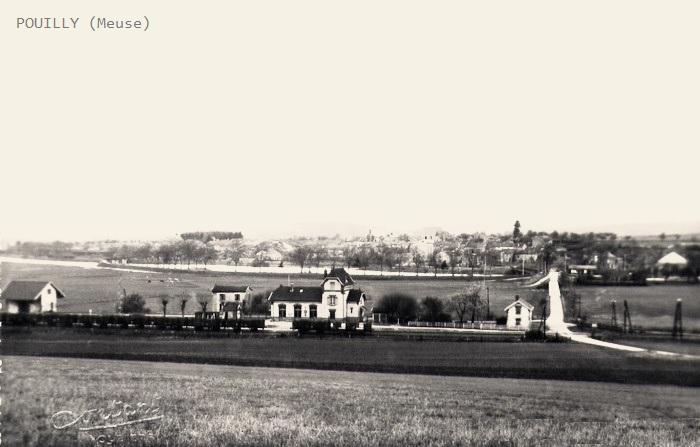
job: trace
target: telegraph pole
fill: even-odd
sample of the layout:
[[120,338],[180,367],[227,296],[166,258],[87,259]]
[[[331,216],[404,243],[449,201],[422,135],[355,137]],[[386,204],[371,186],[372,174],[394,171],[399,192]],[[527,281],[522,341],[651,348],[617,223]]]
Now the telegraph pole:
[[486,289],[487,293],[487,320],[490,320],[490,301],[489,288],[487,285]]
[[624,303],[624,314],[623,331],[626,332],[632,333],[632,327],[631,318],[628,306],[627,300],[624,300],[623,305]]
[[678,297],[676,304],[672,334],[673,338],[678,338],[682,340],[683,336],[682,317],[682,299]]
[[616,301],[614,298],[611,302],[612,317],[611,318],[611,325],[616,328],[618,324],[617,320],[616,309]]

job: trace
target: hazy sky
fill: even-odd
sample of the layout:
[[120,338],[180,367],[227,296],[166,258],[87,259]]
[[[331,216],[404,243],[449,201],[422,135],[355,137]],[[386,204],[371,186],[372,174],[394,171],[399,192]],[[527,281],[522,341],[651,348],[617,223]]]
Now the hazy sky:
[[[698,177],[700,138],[700,5],[697,1],[487,2],[441,1],[356,1],[168,2],[108,1],[97,7],[87,0],[63,2],[4,0],[0,6],[2,40],[13,42],[3,48],[0,148],[0,239],[158,238],[192,230],[239,230],[249,236],[367,231],[412,231],[430,225],[453,231],[509,231],[516,218],[528,229],[583,231],[609,229],[629,234],[700,231]],[[16,31],[14,16],[81,16],[85,22],[94,14],[148,15],[152,25],[148,32]]]

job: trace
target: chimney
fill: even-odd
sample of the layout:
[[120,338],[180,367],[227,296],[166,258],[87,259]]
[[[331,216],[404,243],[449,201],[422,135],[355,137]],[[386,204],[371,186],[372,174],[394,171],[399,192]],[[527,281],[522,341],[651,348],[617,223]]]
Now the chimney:
[[520,297],[519,295],[515,295],[515,301],[519,301]]

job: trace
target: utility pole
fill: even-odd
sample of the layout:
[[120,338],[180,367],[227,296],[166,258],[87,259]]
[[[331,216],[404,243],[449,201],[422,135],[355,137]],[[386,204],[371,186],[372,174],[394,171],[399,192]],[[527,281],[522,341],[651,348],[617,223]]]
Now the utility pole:
[[614,298],[611,302],[612,317],[611,318],[611,325],[616,328],[618,324],[617,320],[616,309],[616,301]]
[[522,261],[521,276],[524,276],[525,264],[525,259],[523,256]]
[[682,299],[678,297],[676,304],[672,334],[673,338],[678,338],[682,340],[683,336],[682,317]]
[[547,294],[547,296],[544,302],[544,307],[542,317],[542,327],[543,331],[542,336],[543,334],[543,339],[546,340],[546,328],[547,310],[549,298],[549,294]]
[[624,303],[624,314],[623,331],[626,332],[632,333],[632,327],[631,318],[628,306],[627,300],[624,300],[623,305]]
[[487,285],[486,289],[487,293],[487,320],[490,320],[490,301],[489,288]]

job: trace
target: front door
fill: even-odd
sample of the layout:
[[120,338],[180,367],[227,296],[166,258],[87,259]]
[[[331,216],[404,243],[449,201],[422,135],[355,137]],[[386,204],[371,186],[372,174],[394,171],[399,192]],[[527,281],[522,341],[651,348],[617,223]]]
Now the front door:
[[19,302],[17,303],[18,307],[18,313],[30,313],[30,303],[28,302]]
[[329,318],[330,320],[334,320],[335,318],[336,311],[335,309],[331,309],[330,311],[329,309]]

